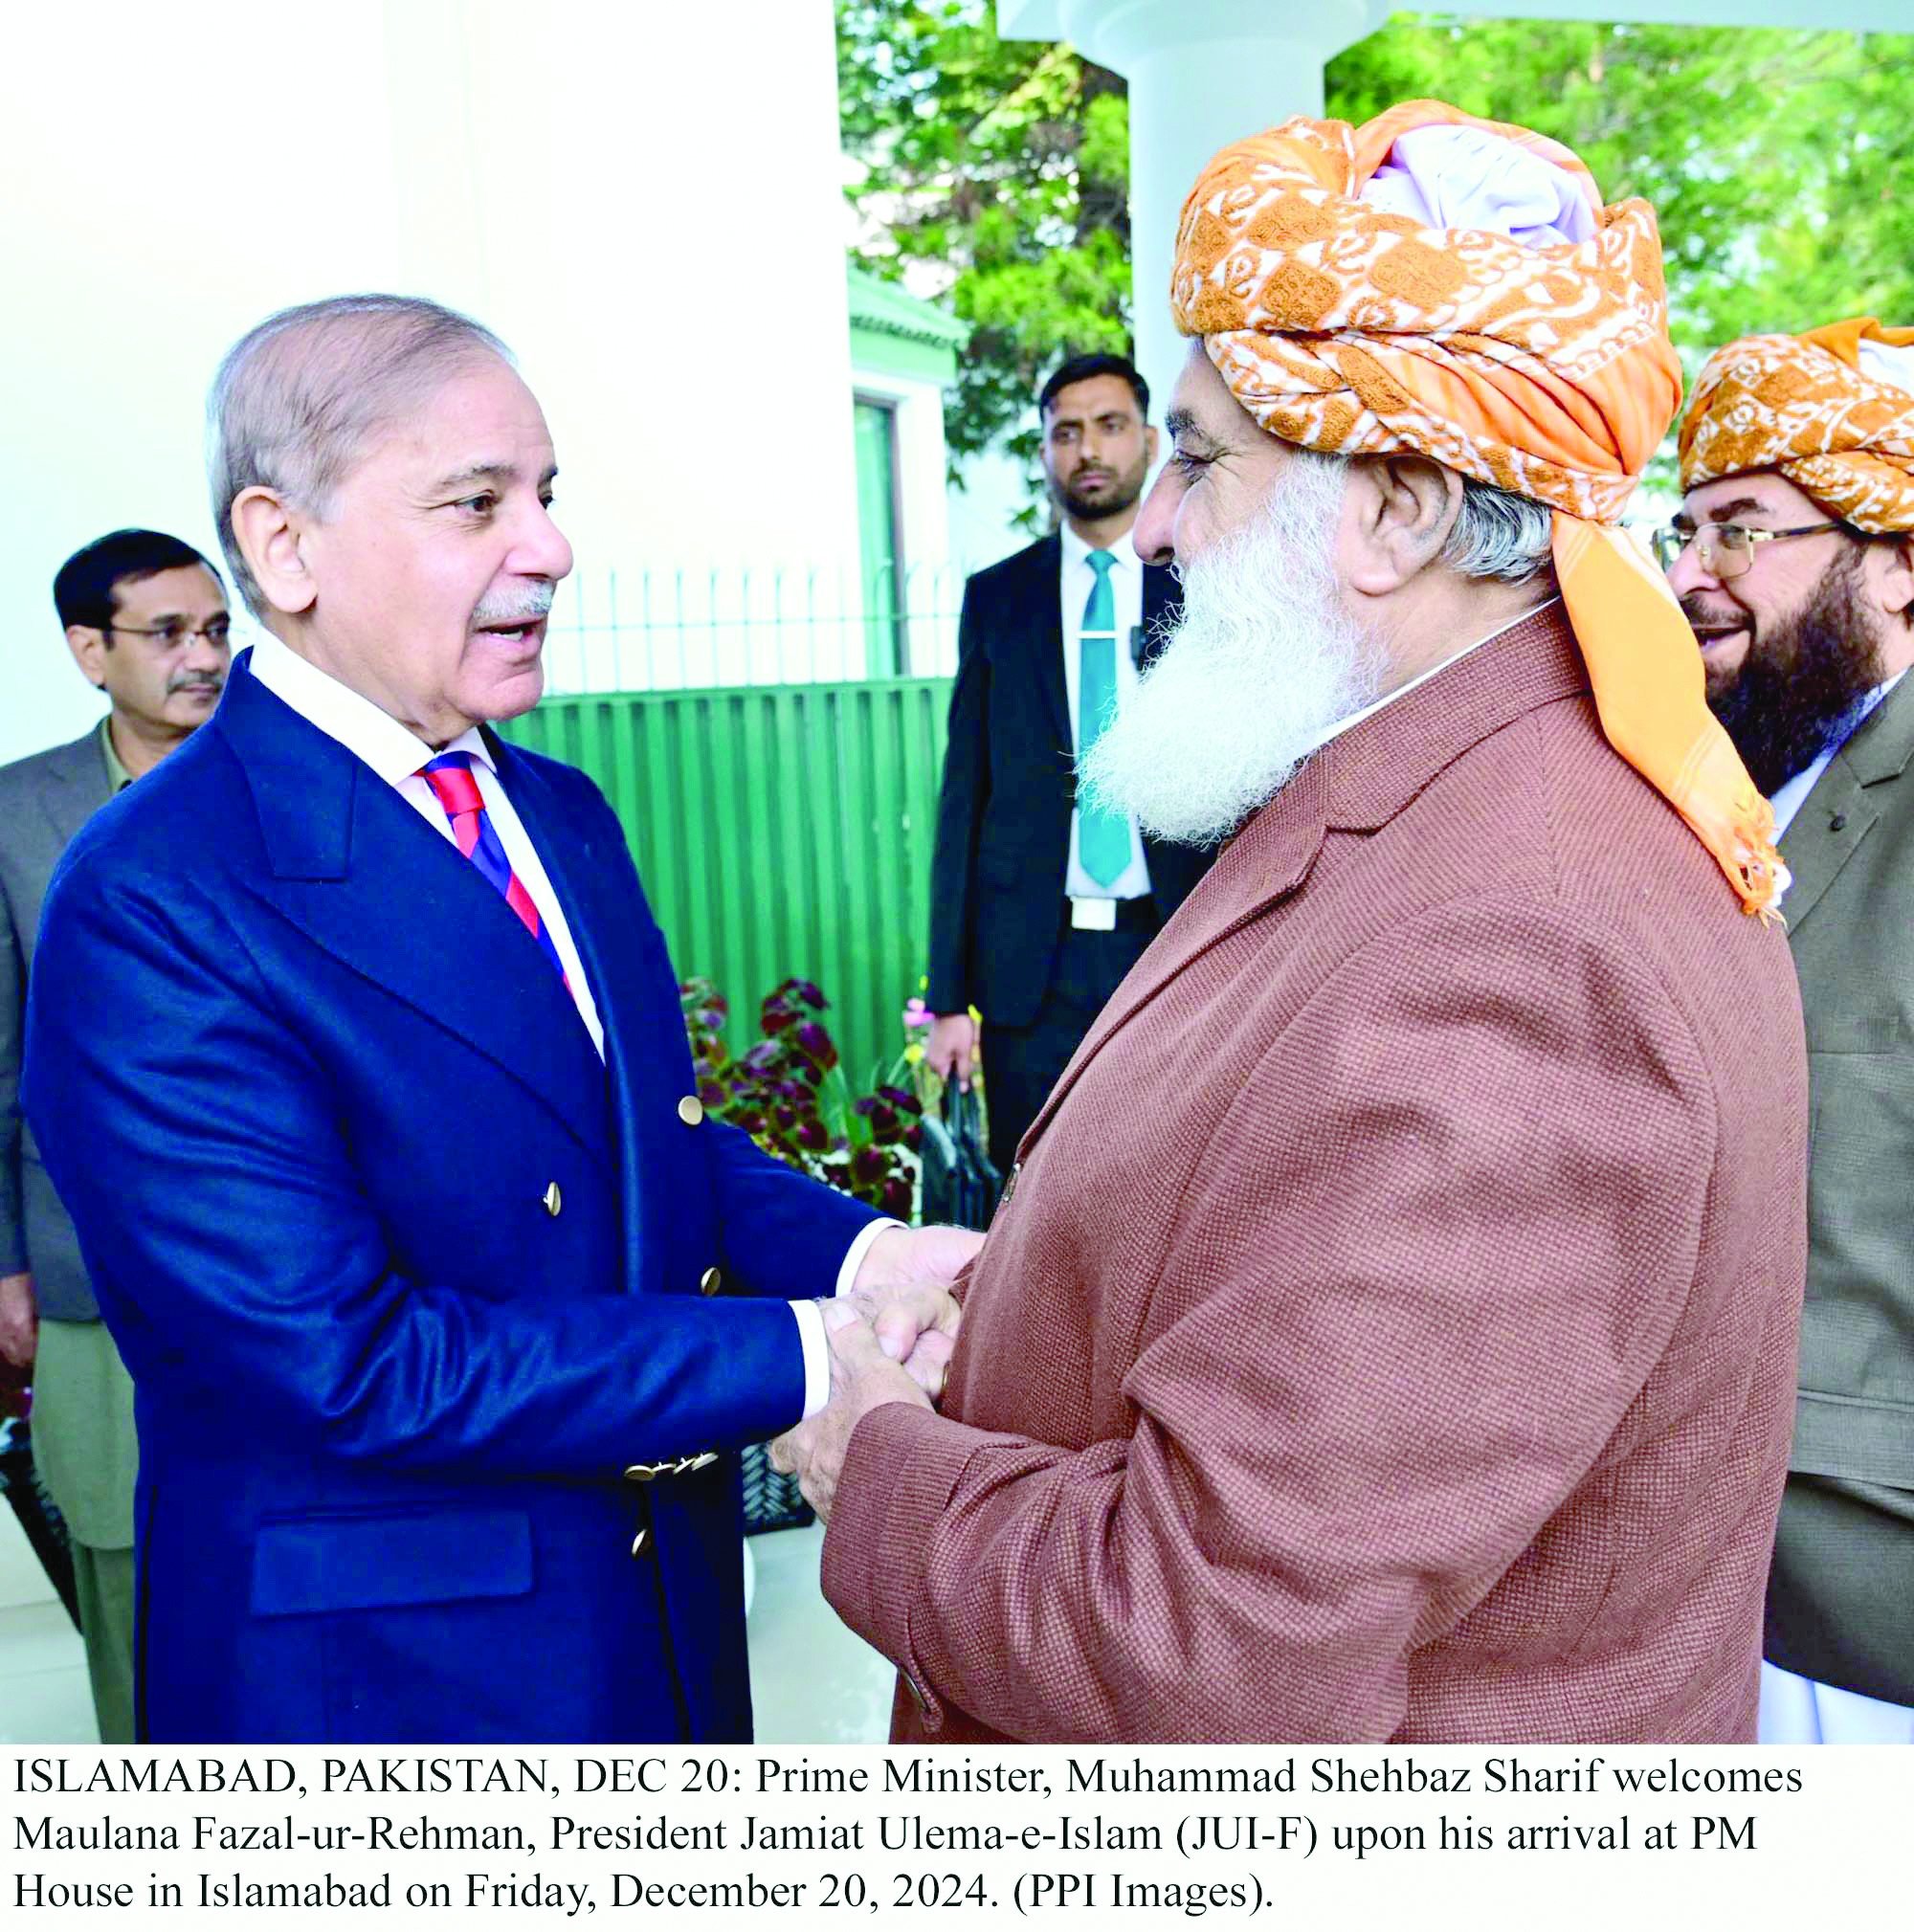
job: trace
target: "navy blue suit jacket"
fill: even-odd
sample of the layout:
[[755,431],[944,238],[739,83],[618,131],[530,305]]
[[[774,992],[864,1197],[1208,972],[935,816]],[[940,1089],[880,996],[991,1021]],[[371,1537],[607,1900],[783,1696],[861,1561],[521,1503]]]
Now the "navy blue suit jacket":
[[30,991],[25,1105],[138,1390],[139,1707],[148,1741],[730,1740],[749,1737],[735,1457],[640,1484],[625,1467],[747,1444],[791,1425],[803,1408],[802,1348],[785,1299],[827,1294],[868,1210],[765,1157],[735,1130],[678,1114],[695,1087],[672,970],[613,812],[583,773],[501,744],[497,766],[565,908],[607,1031],[602,1063],[559,977],[498,893],[401,795],[253,678],[242,657],[215,716],[187,745],[87,824],[52,882]]

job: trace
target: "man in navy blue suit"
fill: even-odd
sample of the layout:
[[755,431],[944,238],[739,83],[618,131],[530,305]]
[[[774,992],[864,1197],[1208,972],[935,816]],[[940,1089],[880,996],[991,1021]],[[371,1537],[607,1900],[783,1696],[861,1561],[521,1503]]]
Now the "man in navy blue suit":
[[87,825],[52,883],[30,991],[25,1104],[138,1392],[139,1735],[150,1742],[748,1739],[735,1448],[790,1428],[849,1382],[922,1403],[948,1356],[956,1308],[946,1290],[978,1237],[896,1228],[701,1117],[668,957],[610,807],[580,772],[505,744],[482,726],[538,700],[545,616],[571,552],[549,515],[555,464],[545,418],[496,337],[434,303],[366,296],[282,312],[229,354],[213,390],[213,507],[233,572],[268,634],[235,665],[219,712],[180,754]]

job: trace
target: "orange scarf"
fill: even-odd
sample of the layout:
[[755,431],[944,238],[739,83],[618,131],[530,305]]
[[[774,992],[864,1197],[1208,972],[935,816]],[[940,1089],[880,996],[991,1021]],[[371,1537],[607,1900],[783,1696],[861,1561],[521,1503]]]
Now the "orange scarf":
[[[1680,368],[1668,337],[1659,242],[1652,211],[1639,199],[1605,207],[1586,167],[1568,148],[1524,128],[1481,120],[1436,101],[1401,104],[1362,126],[1299,117],[1221,151],[1204,171],[1183,208],[1172,277],[1171,313],[1183,333],[1197,336],[1237,400],[1270,434],[1321,453],[1346,455],[1409,451],[1553,509],[1553,564],[1609,742],[1676,809],[1714,856],[1749,913],[1769,914],[1782,882],[1770,813],[1706,702],[1699,648],[1662,577],[1614,525],[1680,401]],[[1434,228],[1359,198],[1405,135],[1433,126],[1473,129],[1511,145],[1516,165],[1550,164],[1545,181],[1566,184],[1589,239],[1533,247],[1489,227]]]

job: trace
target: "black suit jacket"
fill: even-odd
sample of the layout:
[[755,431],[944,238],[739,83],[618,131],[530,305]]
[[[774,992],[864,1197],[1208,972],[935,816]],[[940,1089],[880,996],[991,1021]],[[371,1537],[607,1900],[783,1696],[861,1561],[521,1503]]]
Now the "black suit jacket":
[[[959,1012],[975,1004],[988,1021],[1017,1027],[1033,1021],[1050,981],[1064,920],[1064,891],[1076,787],[1059,595],[1060,538],[1054,534],[970,578],[966,586],[933,866],[928,1007],[934,1013]],[[1208,866],[1212,855],[1144,838],[1156,910],[1166,920]],[[1170,570],[1146,566],[1140,665],[1148,663],[1162,647],[1165,620],[1173,621],[1180,608]]]

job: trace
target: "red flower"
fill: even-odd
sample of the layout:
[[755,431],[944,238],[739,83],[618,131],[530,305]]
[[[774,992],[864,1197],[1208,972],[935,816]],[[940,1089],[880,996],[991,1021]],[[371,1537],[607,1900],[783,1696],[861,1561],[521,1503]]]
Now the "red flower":
[[828,1032],[814,1021],[806,1021],[798,1027],[794,1036],[795,1042],[802,1053],[816,1066],[828,1070],[835,1066],[839,1060],[837,1051]]

